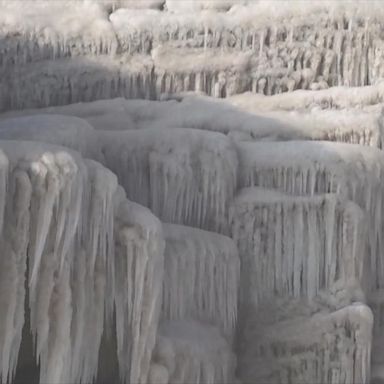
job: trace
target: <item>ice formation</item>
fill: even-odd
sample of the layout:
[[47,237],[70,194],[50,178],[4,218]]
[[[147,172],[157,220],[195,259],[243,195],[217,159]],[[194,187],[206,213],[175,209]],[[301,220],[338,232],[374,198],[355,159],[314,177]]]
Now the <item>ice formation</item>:
[[36,0],[23,7],[23,2],[2,0],[2,14],[0,20],[1,81],[0,110],[69,103],[121,96],[132,98],[158,98],[163,92],[200,91],[216,97],[225,97],[248,91],[267,95],[299,89],[321,89],[336,85],[359,86],[375,84],[383,75],[383,53],[380,26],[382,15],[381,2],[335,1],[309,1],[286,2],[222,0],[145,0],[68,1],[52,2]]
[[[134,381],[139,376],[144,383],[149,370],[150,353],[155,343],[156,329],[160,308],[160,291],[162,276],[158,266],[162,266],[163,250],[161,232],[155,218],[143,208],[138,208],[127,201],[113,174],[96,162],[81,159],[79,155],[64,148],[30,142],[1,141],[2,172],[1,239],[2,259],[1,299],[4,315],[1,320],[1,382],[11,382],[15,372],[24,321],[25,279],[29,298],[30,325],[35,347],[35,355],[40,364],[40,382],[60,383],[65,382],[90,382],[97,374],[99,348],[104,327],[113,325],[104,322],[104,317],[111,318],[114,305],[118,314],[116,327],[121,345],[120,365],[122,378],[126,376],[128,371]],[[137,265],[137,271],[121,268],[128,262]],[[125,284],[132,284],[132,274],[137,292]],[[146,318],[137,329],[141,317]],[[130,297],[123,292],[130,292]]]
[[[233,335],[237,318],[237,297],[240,274],[240,264],[236,245],[231,239],[218,234],[187,227],[167,223],[164,227],[166,244],[165,253],[163,296],[163,318],[169,320],[194,319],[212,323],[218,327],[227,335]],[[185,275],[180,273],[180,271],[190,271]]]
[[368,384],[371,379],[384,379],[384,284],[383,241],[384,177],[383,126],[384,76],[381,2],[206,0],[108,0],[20,1],[0,0],[0,139],[0,382],[19,382],[21,372],[27,377],[31,368],[39,374],[29,381],[44,384],[84,383],[171,384],[261,383]]
[[285,296],[299,298],[303,297],[312,300],[324,289],[329,289],[340,280],[347,285],[349,281],[361,281],[363,276],[364,261],[364,212],[354,203],[341,200],[337,195],[294,196],[267,189],[254,187],[242,189],[235,200],[231,211],[232,221],[232,235],[238,246],[242,268],[241,277],[242,306],[252,306],[256,308],[262,303],[276,296],[280,297]]
[[[227,341],[221,336],[219,331],[212,326],[189,320],[190,321],[172,321],[162,324],[159,330],[159,339],[154,354],[155,361],[163,366],[167,369],[169,377],[169,382],[185,384],[192,383],[203,383],[212,384],[217,383],[232,382],[234,378],[235,358]],[[157,378],[150,384],[155,384],[159,382]]]
[[371,346],[371,331],[373,323],[372,313],[368,307],[360,303],[356,303],[333,311],[327,308],[324,304],[313,308],[309,308],[301,303],[289,303],[279,302],[285,310],[273,308],[268,310],[269,317],[264,318],[259,314],[255,313],[247,318],[247,324],[243,332],[245,336],[239,354],[239,363],[242,383],[248,383],[261,382],[270,384],[281,383],[356,383],[369,384],[369,378]]
[[152,129],[99,132],[98,139],[101,144],[102,162],[116,174],[130,199],[148,207],[163,221],[183,224],[224,233],[228,231],[228,208],[236,187],[237,178],[237,159],[236,150],[229,139],[221,134],[188,129],[183,130],[169,129],[156,130]]

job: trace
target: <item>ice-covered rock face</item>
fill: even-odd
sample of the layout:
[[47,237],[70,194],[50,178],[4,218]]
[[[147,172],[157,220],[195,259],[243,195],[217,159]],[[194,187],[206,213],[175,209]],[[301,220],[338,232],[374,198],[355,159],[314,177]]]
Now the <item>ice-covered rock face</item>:
[[33,364],[37,383],[208,384],[241,382],[258,383],[368,384],[371,376],[379,380],[383,377],[384,231],[383,82],[382,2],[203,0],[156,0],[18,1],[0,0],[0,111],[0,175],[0,382],[19,382]]
[[48,1],[36,0],[25,5],[21,0],[12,1],[2,0],[2,14],[0,18],[0,86],[0,109],[36,107],[123,96],[129,98],[159,98],[162,93],[189,91],[203,92],[216,97],[225,97],[248,91],[268,95],[300,89],[322,89],[337,85],[358,86],[374,84],[383,76],[384,70],[382,63],[384,53],[380,30],[383,13],[380,1],[363,2],[287,1],[209,0],[132,0]]
[[[116,325],[121,376],[137,382],[145,382],[149,371],[150,355],[155,342],[157,324],[160,308],[161,271],[163,250],[160,223],[146,210],[127,201],[113,174],[96,162],[82,159],[79,155],[64,148],[23,141],[1,141],[1,259],[1,302],[3,306],[0,322],[1,354],[1,382],[11,382],[15,372],[21,340],[24,318],[28,315],[35,346],[35,358],[40,362],[40,382],[60,383],[67,382],[90,382],[97,374],[100,344],[104,328],[111,331],[114,306],[118,314]],[[130,290],[131,273],[136,281],[136,291]],[[135,272],[123,266],[127,263],[137,266]],[[27,312],[23,309],[27,290],[28,294]],[[141,319],[141,328],[136,323],[132,318]]]

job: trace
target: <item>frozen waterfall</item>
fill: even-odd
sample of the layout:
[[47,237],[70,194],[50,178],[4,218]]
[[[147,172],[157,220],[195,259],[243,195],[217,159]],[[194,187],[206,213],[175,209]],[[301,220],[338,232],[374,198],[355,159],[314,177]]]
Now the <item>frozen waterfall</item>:
[[256,384],[370,384],[384,381],[384,75],[383,4],[379,1],[127,0],[0,0],[0,382],[6,384]]

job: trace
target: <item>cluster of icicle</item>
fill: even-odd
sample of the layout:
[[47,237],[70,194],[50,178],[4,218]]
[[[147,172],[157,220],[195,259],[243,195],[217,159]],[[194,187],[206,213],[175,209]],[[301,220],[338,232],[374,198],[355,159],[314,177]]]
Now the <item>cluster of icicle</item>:
[[[345,2],[304,1],[300,2],[278,1],[250,2],[246,7],[237,1],[166,1],[63,1],[59,3],[43,0],[31,2],[26,6],[20,1],[2,1],[0,49],[0,110],[74,103],[121,96],[129,98],[159,98],[162,93],[196,91],[217,97],[226,97],[246,91],[268,95],[300,89],[322,89],[337,85],[360,86],[376,83],[384,74],[383,59],[383,43],[380,33],[380,23],[383,15],[381,1],[366,3],[357,1]],[[220,12],[205,8],[217,8]]]
[[111,331],[114,307],[116,309],[116,332],[119,336],[118,355],[121,376],[125,382],[145,382],[155,341],[157,324],[160,312],[160,290],[162,278],[163,243],[160,224],[145,208],[137,206],[127,200],[114,175],[101,165],[91,160],[83,160],[79,155],[64,148],[31,142],[1,141],[1,197],[0,211],[1,221],[1,290],[2,315],[0,320],[1,360],[1,383],[11,382],[15,373],[25,318],[29,318],[36,359],[40,366],[40,383],[91,382],[97,374],[100,345],[104,328]]
[[242,256],[242,277],[249,280],[243,282],[242,300],[256,307],[259,303],[277,296],[287,295],[295,298],[306,297],[311,301],[324,289],[329,289],[339,280],[346,281],[354,278],[360,281],[363,271],[363,260],[361,256],[364,251],[364,218],[362,210],[354,203],[342,201],[337,195],[332,194],[298,197],[266,189],[255,187],[241,190],[232,206],[232,234]]
[[[52,144],[71,147],[116,169],[122,183],[133,198],[149,206],[160,197],[167,202],[171,221],[189,222],[196,227],[210,226],[217,231],[228,231],[227,211],[235,189],[237,168],[236,153],[225,136],[219,134],[203,135],[171,130],[162,137],[149,131],[157,140],[150,141],[145,131],[107,136],[105,132],[98,135],[88,123],[76,117],[53,115],[8,119],[1,123],[1,138],[19,141],[3,141],[2,147],[17,165],[21,162],[36,177],[31,179],[28,198],[23,197],[26,212],[19,212],[20,203],[3,200],[7,223],[13,220],[12,212],[23,217],[30,213],[28,228],[22,221],[24,242],[19,241],[13,227],[7,224],[5,238],[11,233],[17,247],[23,245],[23,260],[18,265],[21,274],[11,283],[4,277],[3,299],[6,316],[18,321],[17,339],[11,344],[4,342],[3,358],[13,360],[2,368],[2,383],[11,382],[15,372],[24,321],[29,315],[24,312],[24,298],[29,297],[30,322],[36,350],[36,361],[40,362],[40,383],[89,382],[96,380],[102,359],[114,360],[102,353],[102,341],[116,338],[116,353],[120,378],[123,383],[196,382],[230,382],[234,375],[235,359],[231,348],[237,317],[237,297],[240,269],[238,253],[234,242],[226,236],[180,225],[161,224],[147,209],[126,199],[125,191],[119,186],[115,175],[94,160],[83,160],[78,153]],[[11,291],[20,285],[18,313],[14,313]],[[193,336],[188,336],[188,332],[175,335],[166,329],[173,329],[172,320],[181,329],[191,329]],[[27,263],[30,269],[28,282],[37,283],[37,288],[30,285],[24,291],[24,274]],[[14,181],[4,168],[4,189],[16,198],[18,194],[6,186],[6,180]],[[10,279],[9,271],[8,250],[0,258]],[[5,328],[3,337],[10,337],[9,328]],[[186,350],[192,339],[197,345]],[[22,359],[18,369],[24,369]],[[178,147],[177,142],[189,143]],[[174,209],[170,204],[174,198]]]
[[[382,190],[383,155],[379,149],[348,144],[319,141],[252,142],[265,134],[273,120],[244,115],[239,129],[247,133],[245,143],[227,125],[243,114],[203,99],[199,102],[153,102],[119,100],[39,110],[50,114],[4,120],[0,121],[0,138],[45,141],[72,147],[99,161],[116,173],[129,198],[152,209],[164,222],[162,237],[159,229],[151,231],[152,236],[145,235],[146,224],[141,221],[145,216],[137,205],[121,203],[114,213],[114,283],[111,288],[109,279],[104,280],[108,290],[112,288],[116,307],[116,338],[121,378],[129,382],[169,383],[232,382],[234,375],[233,341],[239,342],[237,375],[245,382],[256,380],[275,382],[319,382],[331,374],[337,384],[353,377],[352,382],[365,384],[369,381],[372,320],[371,310],[363,304],[351,305],[356,302],[366,302],[361,287],[369,296],[381,282]],[[94,130],[84,121],[69,114],[79,115],[95,124],[95,114],[106,124],[105,130]],[[182,118],[182,112],[189,106],[202,112],[195,118]],[[203,107],[204,103],[224,112],[215,120]],[[275,133],[288,135],[296,126],[287,127],[280,123]],[[47,135],[55,118],[62,135]],[[282,298],[284,314],[274,314],[273,306]],[[254,314],[265,314],[266,319],[252,321]],[[315,328],[320,328],[318,337],[313,339],[309,336]],[[301,328],[307,329],[306,336],[295,338]],[[162,264],[161,240],[165,240],[164,259]],[[233,239],[206,230],[229,234]],[[148,259],[147,276],[141,279]],[[124,115],[129,126],[121,127]],[[237,324],[242,331],[237,335],[234,331]],[[252,129],[252,124],[259,121],[261,126]],[[156,316],[158,310],[160,319],[158,331]],[[186,128],[192,122],[197,129]],[[114,194],[123,195],[121,188]],[[328,355],[327,350],[338,351]],[[288,330],[283,338],[283,328]]]

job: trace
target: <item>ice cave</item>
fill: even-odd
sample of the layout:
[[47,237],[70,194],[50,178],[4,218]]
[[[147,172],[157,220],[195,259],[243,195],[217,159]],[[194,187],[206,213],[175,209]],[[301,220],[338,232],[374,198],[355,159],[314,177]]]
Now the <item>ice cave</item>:
[[384,0],[0,0],[0,384],[384,384]]

